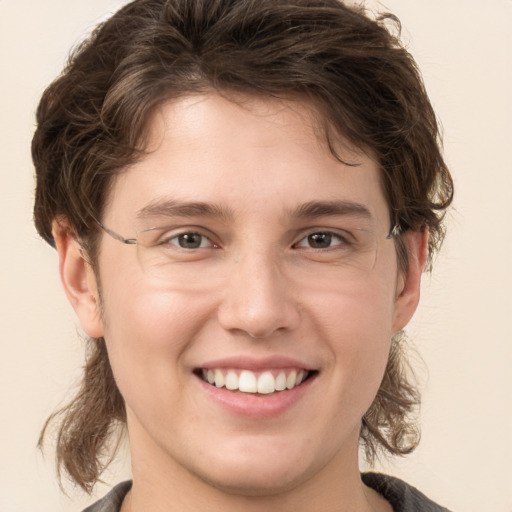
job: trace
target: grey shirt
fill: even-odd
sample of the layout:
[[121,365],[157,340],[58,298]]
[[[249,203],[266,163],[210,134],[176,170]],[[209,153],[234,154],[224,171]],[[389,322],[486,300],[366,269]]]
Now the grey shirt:
[[[445,508],[437,505],[415,488],[396,478],[377,473],[362,473],[362,479],[365,484],[379,493],[392,505],[394,512],[450,512]],[[84,512],[119,512],[123,499],[131,488],[131,481],[127,481],[117,485],[103,498],[83,511]]]

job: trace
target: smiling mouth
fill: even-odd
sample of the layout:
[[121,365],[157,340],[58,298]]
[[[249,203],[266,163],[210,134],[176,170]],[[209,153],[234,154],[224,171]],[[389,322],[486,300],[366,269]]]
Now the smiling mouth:
[[250,370],[220,369],[204,369],[199,369],[195,372],[202,380],[218,388],[224,388],[231,391],[239,391],[245,393],[261,394],[266,395],[276,392],[279,392],[293,389],[299,386],[312,376],[314,372],[303,369],[292,369],[273,371],[254,372]]

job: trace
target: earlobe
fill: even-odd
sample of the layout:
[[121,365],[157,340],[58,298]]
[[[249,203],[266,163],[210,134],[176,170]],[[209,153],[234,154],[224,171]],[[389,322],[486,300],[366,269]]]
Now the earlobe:
[[101,317],[99,294],[96,277],[91,266],[84,257],[83,250],[70,226],[66,219],[59,218],[53,221],[52,233],[55,240],[59,258],[59,269],[61,280],[68,298],[79,319],[82,327],[86,334],[92,337],[98,338],[103,336],[103,323]]
[[395,305],[393,323],[393,333],[397,333],[405,327],[412,317],[418,306],[420,295],[421,276],[425,268],[428,254],[428,229],[423,229],[420,231],[410,231],[401,236],[407,250],[408,260],[408,267],[406,271],[400,273],[397,284],[397,295]]

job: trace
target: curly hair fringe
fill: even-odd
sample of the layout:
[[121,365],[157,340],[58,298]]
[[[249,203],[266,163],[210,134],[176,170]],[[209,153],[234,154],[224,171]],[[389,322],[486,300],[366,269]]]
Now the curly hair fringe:
[[52,414],[46,421],[39,438],[38,447],[42,448],[47,431],[54,423],[59,426],[55,434],[56,444],[56,466],[61,487],[64,473],[87,493],[91,493],[100,476],[115,456],[121,439],[122,426],[126,421],[124,402],[118,389],[110,365],[104,339],[90,338],[82,382],[78,391],[68,404]]
[[382,451],[394,455],[406,455],[412,452],[420,442],[420,431],[416,421],[421,400],[414,372],[405,353],[406,340],[405,333],[401,331],[393,337],[385,374],[378,392],[371,406],[362,419],[360,437],[367,462],[372,465]]

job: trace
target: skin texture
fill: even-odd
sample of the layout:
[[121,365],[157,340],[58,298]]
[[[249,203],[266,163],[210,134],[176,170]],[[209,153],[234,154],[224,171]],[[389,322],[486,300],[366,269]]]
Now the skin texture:
[[[359,164],[352,168],[333,158],[321,137],[312,111],[300,103],[247,97],[236,102],[214,94],[181,98],[163,105],[151,119],[151,147],[148,156],[117,177],[102,223],[126,237],[134,237],[141,228],[164,222],[210,237],[191,259],[175,259],[164,280],[148,271],[141,250],[103,235],[98,262],[100,287],[64,219],[54,223],[63,283],[84,330],[93,337],[105,337],[116,381],[126,403],[135,484],[123,510],[250,510],[335,510],[340,511],[391,510],[387,503],[361,483],[358,470],[358,441],[360,420],[374,398],[383,375],[392,335],[407,325],[418,303],[420,278],[426,255],[426,232],[405,234],[410,263],[406,275],[398,271],[394,242],[385,238],[390,229],[388,208],[380,185],[377,165],[366,155],[341,145],[345,161]],[[289,357],[315,372],[315,377],[293,405],[269,417],[257,418],[229,411],[210,397],[194,371],[224,357],[247,358],[252,362],[279,356]],[[353,201],[367,208],[371,216],[360,221],[374,230],[378,241],[372,266],[365,271],[349,270],[339,262],[337,250],[316,251],[298,244],[309,232],[339,228],[345,217],[329,215],[301,218],[293,213],[306,202]],[[171,199],[175,202],[196,201],[215,205],[225,214],[138,218],[136,213],[150,204]]]

